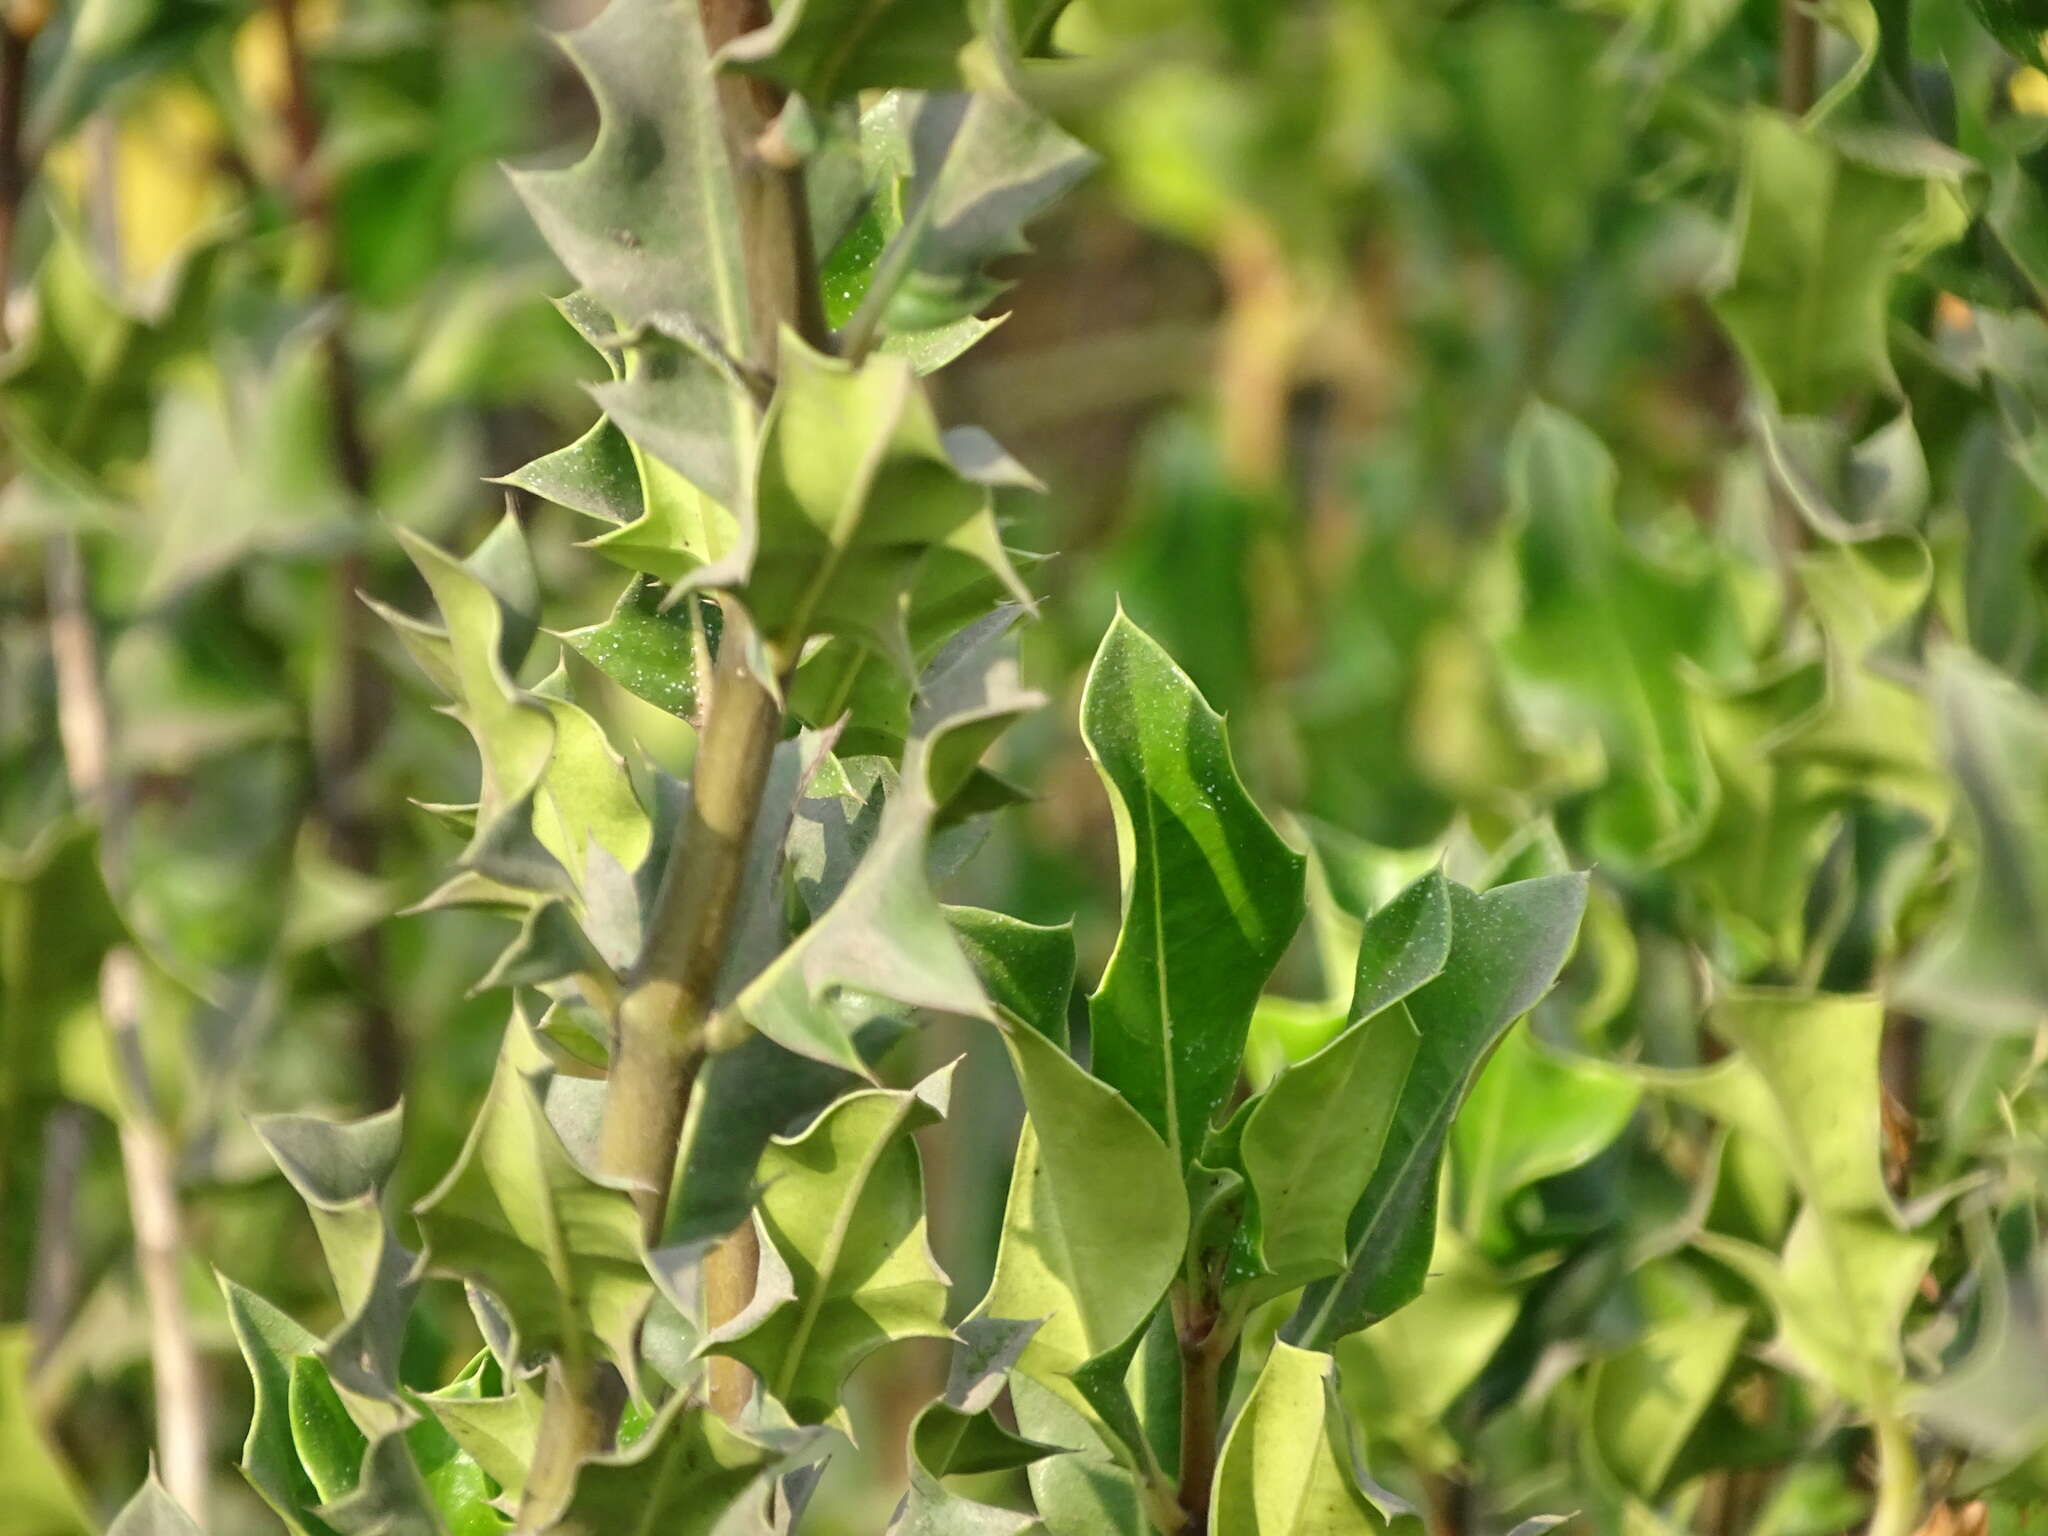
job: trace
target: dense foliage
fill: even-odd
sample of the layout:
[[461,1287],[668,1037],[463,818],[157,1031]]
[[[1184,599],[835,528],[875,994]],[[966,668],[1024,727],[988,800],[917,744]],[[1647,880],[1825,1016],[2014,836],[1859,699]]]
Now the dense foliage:
[[2020,1532],[2048,1505],[2048,1100],[2048,16],[2014,0],[1320,0],[617,0],[540,17],[494,0],[5,0],[0,48],[0,1534],[610,1532],[1310,1536],[1389,1531]]

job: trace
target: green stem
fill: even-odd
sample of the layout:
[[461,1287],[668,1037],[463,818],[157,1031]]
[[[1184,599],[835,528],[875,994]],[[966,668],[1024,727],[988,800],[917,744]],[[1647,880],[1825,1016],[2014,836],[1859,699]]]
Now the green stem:
[[1876,1505],[1865,1536],[1910,1536],[1919,1528],[1922,1509],[1922,1490],[1920,1470],[1913,1448],[1910,1428],[1896,1416],[1888,1413],[1878,1417],[1874,1427],[1878,1464]]
[[609,1399],[588,1362],[557,1357],[548,1364],[542,1417],[537,1433],[535,1453],[521,1498],[518,1525],[519,1532],[539,1532],[551,1529],[563,1513],[573,1492],[577,1469],[586,1458],[605,1449],[619,1405]]

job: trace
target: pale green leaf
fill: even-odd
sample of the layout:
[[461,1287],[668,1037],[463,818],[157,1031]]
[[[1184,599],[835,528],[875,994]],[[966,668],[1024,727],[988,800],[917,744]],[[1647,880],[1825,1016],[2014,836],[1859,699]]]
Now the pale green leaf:
[[1276,1340],[1258,1379],[1226,1438],[1217,1467],[1212,1503],[1215,1529],[1245,1536],[1376,1536],[1388,1525],[1358,1487],[1350,1469],[1348,1448],[1332,1434],[1331,1356]]
[[[200,1528],[164,1489],[153,1470],[142,1486],[121,1510],[107,1530],[107,1536],[202,1536]],[[15,1493],[11,1481],[7,1488],[10,1497]]]
[[707,1340],[708,1351],[738,1358],[753,1368],[769,1393],[801,1424],[839,1418],[843,1381],[868,1353],[899,1338],[945,1336],[946,1279],[930,1253],[924,1219],[923,1177],[914,1132],[943,1118],[950,1089],[949,1068],[907,1092],[872,1090],[840,1098],[799,1136],[769,1143],[759,1166],[758,1224],[764,1237],[763,1280],[750,1307]]

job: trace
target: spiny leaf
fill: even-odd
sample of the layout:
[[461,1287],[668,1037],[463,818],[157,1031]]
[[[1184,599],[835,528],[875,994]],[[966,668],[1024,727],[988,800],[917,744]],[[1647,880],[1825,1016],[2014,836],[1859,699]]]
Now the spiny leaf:
[[1952,650],[1937,658],[1933,676],[1943,753],[1960,783],[1974,836],[1975,867],[1936,929],[1910,963],[1901,984],[1901,1001],[1935,1016],[1981,1029],[2019,1031],[2034,1028],[2048,1011],[2048,836],[2048,774],[2048,711],[2007,681]]
[[1871,391],[1895,394],[1898,387],[1887,339],[1889,298],[1895,277],[1928,249],[1956,238],[1964,229],[1963,207],[1953,188],[1937,180],[1893,173],[1861,162],[1778,114],[1757,110],[1747,122],[1738,228],[1739,253],[1733,281],[1712,303],[1752,372],[1785,413],[1823,412],[1842,399]]
[[[935,769],[965,760],[957,745],[1037,704],[1039,697],[1020,688],[1013,658],[1004,650],[977,649],[973,674],[964,668],[930,698],[906,753],[903,775],[882,806],[879,825],[831,903],[802,934],[749,981],[713,1029],[728,1032],[742,1024],[769,1036],[791,1051],[858,1073],[866,1072],[844,1012],[818,1004],[832,992],[868,994],[904,1005],[987,1019],[990,1004],[932,892],[928,861],[937,806],[933,795]],[[845,862],[855,849],[823,849],[827,862]]]
[[821,110],[868,89],[947,87],[959,81],[958,54],[973,35],[967,0],[792,0],[778,9],[769,25],[739,37],[720,51],[720,62],[771,79]]
[[1022,228],[1089,173],[1095,156],[1039,113],[1005,92],[976,90],[971,94],[930,95],[917,102],[909,130],[913,175],[904,195],[907,214],[894,244],[878,261],[876,282],[884,286],[889,326],[899,334],[933,333],[967,321],[1003,290],[984,270],[989,261],[1028,250]]
[[315,1354],[320,1340],[265,1301],[221,1275],[229,1322],[254,1383],[254,1407],[240,1462],[244,1477],[291,1531],[300,1536],[333,1536],[334,1529],[319,1513],[321,1497],[304,1470],[296,1450],[288,1409],[293,1358]]
[[771,1142],[760,1161],[758,1219],[773,1256],[764,1248],[764,1278],[751,1306],[708,1341],[713,1352],[736,1357],[754,1368],[765,1388],[801,1424],[841,1417],[841,1389],[847,1376],[872,1350],[899,1338],[944,1336],[946,1280],[930,1254],[925,1228],[922,1172],[913,1132],[943,1118],[951,1085],[948,1068],[908,1092],[869,1090],[837,1100],[799,1137]]
[[744,268],[728,153],[697,7],[682,0],[611,0],[592,22],[563,39],[563,48],[584,76],[599,109],[599,133],[585,159],[564,169],[514,172],[512,179],[543,234],[584,289],[627,331],[651,324],[695,328],[729,357],[749,356]]
[[695,719],[700,701],[698,644],[693,626],[701,623],[706,660],[714,660],[722,628],[717,605],[707,602],[664,606],[665,586],[659,580],[637,579],[628,585],[605,622],[563,634],[563,641],[631,693],[683,719]]
[[1208,1126],[1235,1086],[1252,1008],[1304,915],[1304,857],[1287,846],[1254,805],[1236,775],[1221,720],[1161,648],[1119,611],[1091,665],[1082,705],[1082,735],[1111,799],[1118,835],[1123,921],[1117,944],[1090,1004],[1096,1073],[1136,1106],[1184,1167],[1196,1155]]

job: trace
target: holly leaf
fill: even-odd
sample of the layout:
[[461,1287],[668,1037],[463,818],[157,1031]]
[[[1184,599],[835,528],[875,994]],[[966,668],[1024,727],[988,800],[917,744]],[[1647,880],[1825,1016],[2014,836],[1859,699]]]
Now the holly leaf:
[[690,577],[692,584],[736,587],[782,671],[792,667],[812,635],[855,638],[909,675],[913,666],[906,620],[906,600],[929,550],[945,545],[981,563],[1027,607],[1030,600],[1002,550],[992,510],[991,485],[1009,479],[1008,460],[990,463],[981,452],[953,452],[908,361],[876,355],[857,365],[821,354],[787,331],[781,339],[778,385],[763,427],[751,519],[731,557]]
[[1899,394],[1888,345],[1889,305],[1894,280],[1928,250],[1958,238],[1967,224],[1963,204],[1947,179],[1900,171],[1856,156],[1784,116],[1759,109],[1747,121],[1737,219],[1737,255],[1732,281],[1711,302],[1755,379],[1787,414],[1819,414],[1863,393]]
[[958,55],[974,35],[967,0],[793,0],[777,9],[770,24],[738,37],[719,52],[719,63],[770,79],[821,111],[866,90],[899,88],[942,89],[960,81]]
[[1938,653],[1931,672],[1942,753],[1961,786],[1975,860],[1948,909],[1908,964],[1899,986],[1901,1003],[1931,1016],[1984,1030],[2021,1032],[2036,1028],[2048,1005],[2048,799],[2048,711],[2002,676],[1953,649]]
[[743,1360],[797,1423],[845,1422],[840,1390],[847,1376],[871,1351],[900,1338],[945,1336],[946,1279],[931,1255],[925,1230],[923,1180],[914,1132],[943,1119],[952,1081],[949,1067],[907,1092],[872,1090],[841,1097],[798,1137],[771,1141],[759,1164],[758,1222],[763,1236],[763,1279],[750,1306],[707,1340],[706,1351]]
[[1119,610],[1090,667],[1082,704],[1082,736],[1110,798],[1118,836],[1122,915],[1118,941],[1090,1003],[1095,1072],[1128,1100],[1161,1136],[1182,1168],[1194,1160],[1208,1126],[1234,1090],[1253,1007],[1304,914],[1305,859],[1282,840],[1251,800],[1236,773],[1222,722],[1167,654]]

